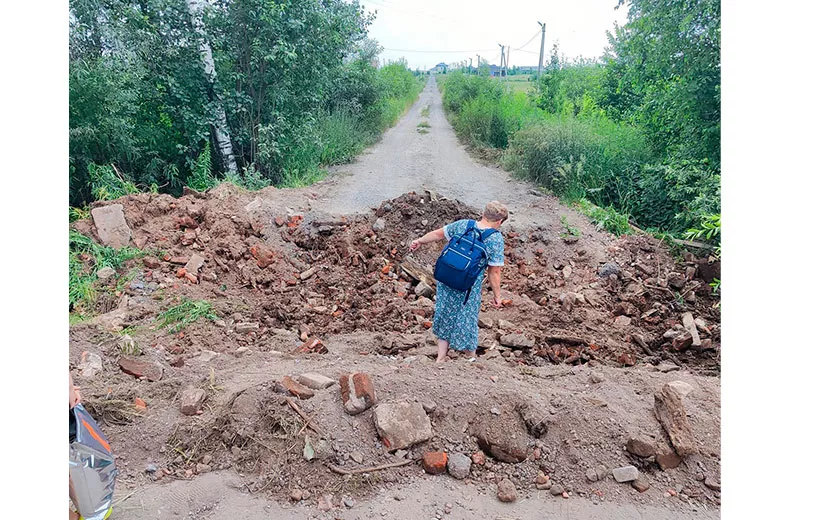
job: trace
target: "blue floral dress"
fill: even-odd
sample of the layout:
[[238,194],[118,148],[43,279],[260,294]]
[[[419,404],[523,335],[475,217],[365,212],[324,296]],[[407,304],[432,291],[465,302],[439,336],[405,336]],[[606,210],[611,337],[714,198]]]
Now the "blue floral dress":
[[[467,291],[460,291],[449,287],[437,281],[437,292],[433,325],[433,331],[437,338],[449,341],[450,347],[460,351],[475,351],[478,345],[478,316],[481,304],[482,286],[487,269],[483,269],[472,288],[467,303],[463,304]],[[504,240],[502,234],[497,232],[488,237],[484,242],[488,262],[488,266],[504,266]],[[466,229],[469,220],[458,220],[444,227],[445,238],[462,235]]]

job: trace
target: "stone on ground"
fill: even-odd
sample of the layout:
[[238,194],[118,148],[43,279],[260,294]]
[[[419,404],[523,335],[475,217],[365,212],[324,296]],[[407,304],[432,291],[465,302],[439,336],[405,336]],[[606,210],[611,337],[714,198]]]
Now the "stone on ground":
[[138,378],[144,377],[151,381],[157,381],[161,380],[163,373],[163,369],[160,364],[146,357],[132,356],[122,356],[118,362],[121,369],[125,372]]
[[677,454],[682,457],[692,455],[698,452],[697,445],[690,426],[685,409],[678,392],[671,385],[667,384],[654,395],[654,410],[659,422],[667,433]]
[[96,275],[99,280],[106,280],[116,275],[116,270],[111,267],[107,266],[100,269],[96,272]]
[[628,452],[640,457],[645,458],[653,456],[656,452],[654,442],[648,438],[639,436],[637,437],[632,437],[627,441],[626,448]]
[[423,466],[426,472],[434,475],[443,473],[446,471],[448,463],[448,456],[446,452],[425,452],[422,459]]
[[380,438],[388,451],[403,449],[428,440],[432,437],[432,425],[421,404],[414,402],[381,403],[375,408],[374,417],[375,425]]
[[527,446],[529,438],[527,434],[525,425],[518,413],[504,413],[499,415],[487,414],[482,414],[472,428],[472,433],[481,449],[494,458],[500,461],[510,463],[518,463],[524,461],[527,456]]
[[502,502],[508,502],[508,503],[516,501],[517,497],[517,491],[515,486],[513,482],[508,478],[504,478],[497,484],[497,495],[498,499]]
[[190,386],[183,390],[181,397],[180,411],[185,415],[191,416],[197,414],[203,403],[206,397],[206,393],[203,389]]
[[307,387],[301,384],[296,382],[289,376],[284,376],[281,382],[282,387],[289,393],[301,399],[308,399],[314,396],[314,391]]
[[82,355],[81,363],[79,364],[80,374],[82,378],[91,378],[100,373],[103,369],[103,364],[101,356],[95,353],[85,351]]
[[634,481],[638,478],[639,474],[638,469],[631,465],[627,465],[629,466],[625,466],[613,469],[612,473],[615,479],[618,483],[622,483]]
[[91,210],[91,214],[100,242],[106,246],[118,249],[129,245],[132,234],[131,230],[127,224],[124,216],[123,205],[119,204],[113,204],[96,208]]
[[197,275],[200,268],[204,265],[205,259],[202,255],[198,254],[193,254],[190,258],[185,266],[186,271],[192,274]]
[[472,461],[470,458],[462,453],[457,452],[450,455],[448,459],[447,467],[448,471],[454,478],[462,480],[469,477]]
[[317,390],[327,388],[335,384],[335,380],[332,379],[317,373],[306,373],[298,376],[298,382],[306,387]]
[[501,345],[513,348],[530,348],[534,346],[534,340],[522,334],[514,333],[501,335],[499,340]]
[[645,480],[641,478],[634,480],[631,484],[638,492],[642,493],[646,491],[650,488],[650,484]]

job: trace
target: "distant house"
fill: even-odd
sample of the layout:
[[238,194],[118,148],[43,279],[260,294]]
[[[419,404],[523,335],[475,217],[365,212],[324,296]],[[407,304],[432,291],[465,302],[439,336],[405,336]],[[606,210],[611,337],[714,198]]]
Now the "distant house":
[[430,73],[433,74],[446,74],[448,66],[446,63],[442,62],[436,65],[432,68],[430,69]]
[[500,76],[500,72],[501,68],[500,66],[491,64],[489,67],[490,76],[492,77],[496,77]]

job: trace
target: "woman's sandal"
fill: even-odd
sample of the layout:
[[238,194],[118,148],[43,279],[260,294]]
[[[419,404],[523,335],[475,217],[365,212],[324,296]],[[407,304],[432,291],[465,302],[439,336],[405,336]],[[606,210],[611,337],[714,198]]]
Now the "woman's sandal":
[[[112,508],[110,508],[107,512],[103,519],[104,520],[108,519],[110,516],[112,512]],[[81,515],[80,520],[86,520]]]

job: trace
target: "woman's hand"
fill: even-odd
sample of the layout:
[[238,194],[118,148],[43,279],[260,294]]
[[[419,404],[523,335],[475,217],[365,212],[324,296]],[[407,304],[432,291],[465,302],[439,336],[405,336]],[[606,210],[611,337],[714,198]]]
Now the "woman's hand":
[[493,306],[497,308],[501,308],[503,306],[502,303],[501,297],[494,296],[492,302]]
[[421,245],[420,239],[416,239],[411,242],[410,247],[410,251],[414,252],[415,251],[419,249]]

